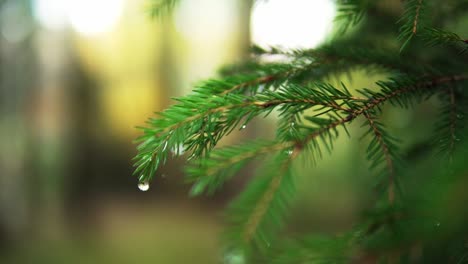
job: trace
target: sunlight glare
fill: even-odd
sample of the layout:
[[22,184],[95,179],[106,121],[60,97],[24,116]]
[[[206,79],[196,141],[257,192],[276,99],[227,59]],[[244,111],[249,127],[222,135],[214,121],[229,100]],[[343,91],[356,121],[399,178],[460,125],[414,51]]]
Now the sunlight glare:
[[67,7],[68,3],[64,0],[35,0],[33,3],[34,15],[39,22],[46,28],[51,29],[61,29],[65,27],[67,23]]
[[188,39],[203,42],[215,38],[221,39],[229,35],[234,26],[235,16],[236,1],[230,0],[190,0],[188,1],[182,1],[175,14],[175,22],[176,30],[184,37]]
[[266,48],[270,46],[280,46],[286,48],[311,48],[315,47],[325,40],[332,27],[335,14],[335,6],[332,0],[269,0],[267,1],[258,1],[253,8],[251,19],[251,35],[253,43]]
[[120,16],[123,10],[124,4],[124,0],[71,0],[68,12],[69,19],[72,26],[76,31],[85,35],[93,35],[105,32],[111,30],[113,26],[117,23]]
[[75,31],[84,35],[93,35],[105,32],[111,30],[113,26],[117,23],[123,11],[124,4],[124,0],[40,0],[34,0],[33,6],[35,15],[38,20],[45,28],[57,30],[58,29],[63,29],[66,25],[70,24]]

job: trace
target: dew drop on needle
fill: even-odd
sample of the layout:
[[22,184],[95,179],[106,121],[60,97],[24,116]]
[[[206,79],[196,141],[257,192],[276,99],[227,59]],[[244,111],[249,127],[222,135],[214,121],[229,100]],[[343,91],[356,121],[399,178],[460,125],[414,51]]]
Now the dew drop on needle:
[[180,156],[184,154],[185,152],[185,146],[182,144],[178,144],[178,145],[172,148],[171,151],[172,155],[175,156]]
[[149,186],[150,187],[148,182],[144,181],[145,182],[139,182],[138,185],[138,189],[142,191],[144,191],[144,192],[149,190]]

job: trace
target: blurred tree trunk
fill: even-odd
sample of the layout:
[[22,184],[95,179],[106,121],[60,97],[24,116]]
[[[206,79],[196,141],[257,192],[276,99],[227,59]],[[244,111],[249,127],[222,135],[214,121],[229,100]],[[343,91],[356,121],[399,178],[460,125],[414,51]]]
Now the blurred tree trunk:
[[252,10],[253,0],[246,0],[242,1],[239,1],[240,5],[239,18],[240,16],[239,22],[240,20],[239,26],[241,34],[239,38],[239,47],[241,47],[241,53],[243,57],[245,57],[249,56],[250,52],[251,41],[250,32],[251,12]]
[[1,32],[0,45],[0,250],[6,245],[11,245],[11,242],[19,241],[27,235],[32,221],[32,194],[34,190],[34,173],[29,166],[34,162],[32,156],[33,146],[31,142],[33,135],[28,111],[31,107],[28,95],[34,93],[37,67],[33,43],[33,20],[29,7],[29,1],[22,0],[0,1],[0,28]]

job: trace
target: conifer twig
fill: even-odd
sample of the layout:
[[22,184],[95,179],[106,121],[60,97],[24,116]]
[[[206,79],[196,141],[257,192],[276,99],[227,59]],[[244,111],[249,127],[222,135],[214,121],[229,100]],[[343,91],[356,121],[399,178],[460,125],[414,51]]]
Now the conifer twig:
[[373,118],[367,112],[363,112],[364,117],[366,118],[384,154],[387,167],[389,171],[389,179],[388,196],[390,204],[393,204],[395,196],[394,191],[395,171],[393,161],[388,146],[383,139],[382,134],[382,133],[375,123]]
[[[464,232],[453,223],[465,223],[465,217],[450,221],[460,210],[451,207],[447,210],[431,210],[443,203],[432,197],[436,194],[447,194],[459,188],[466,179],[458,177],[466,171],[466,164],[461,165],[467,148],[463,144],[466,131],[464,116],[467,111],[464,104],[468,93],[461,88],[468,84],[468,74],[465,62],[468,40],[446,28],[466,13],[467,1],[449,0],[450,6],[441,8],[426,0],[401,0],[403,7],[401,15],[389,10],[378,1],[362,0],[336,0],[336,19],[342,27],[334,29],[336,37],[314,49],[255,48],[251,59],[220,71],[221,78],[208,80],[196,86],[192,94],[174,99],[176,103],[147,121],[147,127],[141,127],[143,134],[136,141],[138,145],[134,173],[141,183],[148,183],[170,156],[179,156],[183,152],[188,154],[187,180],[192,183],[190,195],[212,194],[243,169],[250,162],[262,161],[263,165],[227,209],[227,262],[264,263],[278,264],[312,262],[396,262],[406,256],[415,241],[424,248],[434,241],[429,235],[435,218],[448,228],[440,229],[436,236],[452,239],[452,234]],[[366,158],[379,187],[379,197],[374,206],[367,211],[364,219],[349,232],[335,236],[300,236],[285,244],[277,235],[284,226],[286,217],[296,194],[294,170],[298,156],[313,164],[323,156],[324,149],[331,155],[341,133],[345,132],[351,137],[347,127],[358,118],[366,129],[362,136],[366,141]],[[413,145],[406,156],[400,152],[399,141],[384,125],[381,116],[387,105],[407,109],[435,95],[440,96],[440,107],[432,141]],[[238,128],[243,129],[258,117],[266,117],[272,113],[278,116],[275,136],[271,139],[259,138],[226,147],[218,147],[221,140]],[[358,95],[352,94],[342,82],[341,87],[330,84],[328,80],[347,74],[350,78],[356,69],[363,70],[374,77],[386,76],[390,78],[375,83],[379,89],[364,88],[355,90]],[[431,177],[414,177],[409,180],[400,179],[405,164],[414,166],[416,174],[422,171],[412,162],[428,156],[436,146],[444,158],[432,165]],[[172,12],[181,0],[149,0],[153,17]],[[418,39],[417,45],[402,56],[388,38],[394,31],[396,16],[401,16],[397,22],[400,53]],[[435,255],[461,259],[446,250],[457,243],[436,243],[442,247]],[[342,33],[356,24],[361,27],[342,38]],[[432,47],[430,52],[421,48],[420,43]],[[423,259],[430,259],[432,253],[427,254],[425,249]],[[410,201],[423,201],[416,208]],[[405,190],[405,197],[400,197],[399,190]],[[453,236],[465,243],[465,238]]]
[[217,167],[212,167],[207,169],[206,174],[207,176],[214,175],[222,170],[227,167],[231,165],[260,155],[269,153],[284,149],[288,147],[289,147],[289,145],[282,142],[279,142],[279,143],[271,145],[265,146],[259,149],[256,149],[252,151],[241,154],[243,155],[236,156],[232,158],[219,163]]
[[[371,98],[367,100],[364,104],[364,106],[358,109],[352,109],[352,111],[346,118],[340,119],[332,123],[324,128],[326,130],[332,129],[338,126],[351,121],[373,108],[374,108],[385,102],[402,94],[406,93],[422,88],[432,88],[438,85],[450,82],[466,80],[468,79],[468,75],[457,75],[455,76],[447,76],[436,78],[430,81],[423,81],[410,86],[401,87],[395,90],[388,94],[375,98]],[[322,132],[318,131],[307,138],[312,139],[317,136]],[[359,102],[363,99],[359,98]]]
[[414,36],[417,32],[418,30],[418,22],[420,14],[420,12],[422,5],[422,1],[424,0],[418,0],[418,4],[416,8],[415,16],[413,24],[412,33]]
[[[222,92],[220,95],[225,95],[239,89],[247,87],[253,85],[258,85],[268,83],[277,79],[281,74],[271,74],[273,75],[262,76],[256,79],[243,83],[233,86],[233,87]],[[286,74],[288,73],[287,71]]]
[[293,159],[297,156],[299,152],[295,149],[288,158],[284,161],[276,175],[271,181],[260,200],[259,200],[247,221],[245,230],[243,234],[243,238],[245,243],[249,243],[259,224],[262,220],[269,206],[273,199],[276,192],[280,186],[283,179],[286,175],[286,170],[288,170]]
[[[343,96],[333,98],[345,101],[347,104],[355,106],[352,108],[345,108],[341,106],[333,109],[347,113],[346,116],[329,122],[321,127],[315,130],[303,138],[276,142],[249,149],[241,152],[237,155],[217,158],[210,166],[201,171],[195,170],[197,177],[211,177],[221,172],[222,170],[235,164],[257,156],[286,150],[292,147],[296,151],[300,151],[310,142],[318,138],[342,125],[350,122],[362,115],[369,116],[368,112],[385,102],[399,96],[413,91],[419,89],[430,88],[445,83],[453,81],[466,80],[468,76],[455,76],[451,77],[442,77],[429,81],[422,81],[409,86],[400,87],[386,94],[382,94],[368,99],[352,96],[347,97]],[[377,127],[374,121],[371,125],[372,130],[378,137],[380,144],[385,152],[386,162],[390,173],[389,177],[393,177],[394,171],[394,165],[390,158],[390,153],[387,144],[383,142],[382,133]],[[285,103],[291,103],[295,100],[272,100],[274,101],[254,102],[249,102],[259,107],[273,107]],[[308,99],[297,101],[303,103],[311,103],[311,106],[318,104],[313,100]],[[327,107],[334,107],[334,104],[326,103]],[[390,182],[395,181],[391,178]]]
[[[231,109],[248,107],[249,106],[255,106],[259,108],[268,108],[276,106],[283,104],[287,104],[298,103],[308,104],[312,106],[314,105],[318,105],[332,108],[336,110],[348,111],[350,110],[346,109],[331,101],[329,102],[321,102],[311,99],[285,99],[283,100],[259,101],[254,101],[244,102],[239,104],[235,104],[208,109],[207,111],[200,113],[195,114],[187,118],[183,121],[175,124],[166,128],[157,134],[165,134],[184,125],[208,115],[216,113],[225,112]],[[198,109],[192,109],[195,111]]]
[[405,2],[405,10],[402,17],[400,21],[403,21],[403,25],[400,28],[400,34],[397,39],[404,41],[400,49],[400,52],[405,49],[405,48],[409,43],[411,39],[419,33],[421,28],[424,28],[423,18],[422,16],[424,11],[425,3],[421,0],[409,0]]

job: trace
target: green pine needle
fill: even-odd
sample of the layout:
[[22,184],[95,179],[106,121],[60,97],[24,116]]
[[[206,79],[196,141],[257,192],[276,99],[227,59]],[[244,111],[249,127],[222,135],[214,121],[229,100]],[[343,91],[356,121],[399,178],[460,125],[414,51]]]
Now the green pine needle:
[[399,30],[399,34],[398,39],[403,42],[399,52],[401,52],[407,47],[413,37],[420,33],[425,27],[426,21],[426,0],[406,0],[404,7],[404,12],[399,22],[402,24]]

